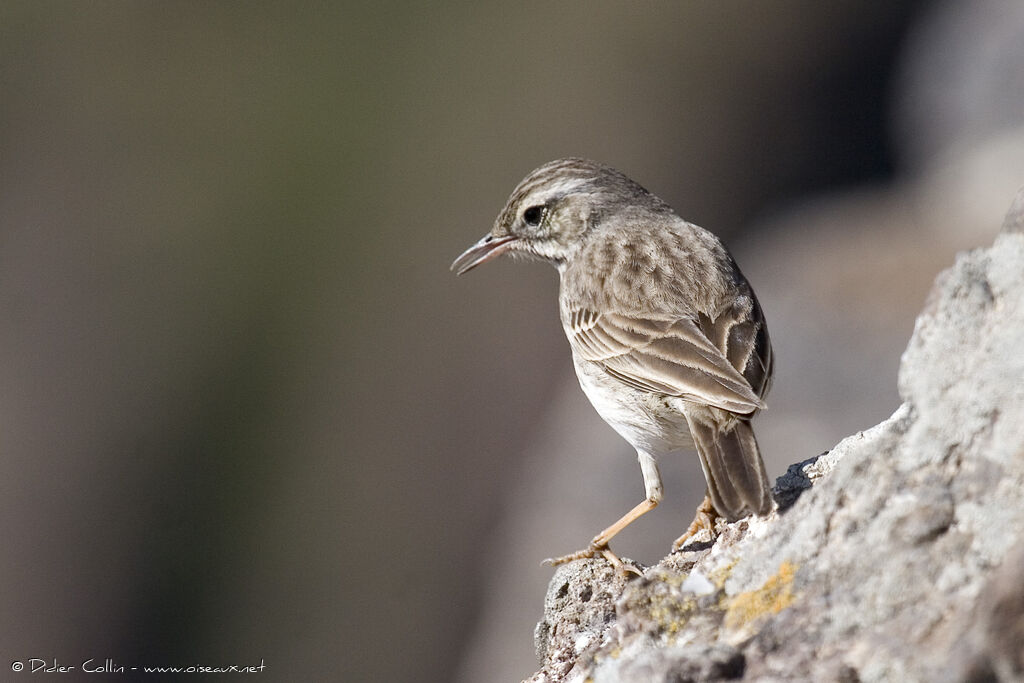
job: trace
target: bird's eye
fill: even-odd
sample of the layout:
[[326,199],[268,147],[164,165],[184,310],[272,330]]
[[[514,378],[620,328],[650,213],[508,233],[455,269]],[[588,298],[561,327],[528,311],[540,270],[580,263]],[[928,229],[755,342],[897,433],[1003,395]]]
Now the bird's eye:
[[523,216],[523,221],[530,226],[538,226],[543,218],[544,208],[543,206],[531,206],[524,211]]

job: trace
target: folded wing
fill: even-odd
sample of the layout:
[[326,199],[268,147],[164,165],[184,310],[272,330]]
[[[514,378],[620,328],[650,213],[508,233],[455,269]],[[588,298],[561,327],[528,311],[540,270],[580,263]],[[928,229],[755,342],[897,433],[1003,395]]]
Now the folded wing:
[[[700,321],[687,318],[661,319],[579,309],[570,312],[567,330],[571,346],[583,359],[601,364],[610,375],[639,390],[660,393],[702,403],[740,414],[748,414],[765,406],[758,394],[764,387],[755,392],[747,378],[730,360],[748,363],[754,348],[729,349],[730,338],[740,341],[751,335],[738,335],[723,331],[717,347],[701,327],[716,336],[714,330],[731,326],[716,325],[714,321]],[[752,336],[748,344],[755,343]]]

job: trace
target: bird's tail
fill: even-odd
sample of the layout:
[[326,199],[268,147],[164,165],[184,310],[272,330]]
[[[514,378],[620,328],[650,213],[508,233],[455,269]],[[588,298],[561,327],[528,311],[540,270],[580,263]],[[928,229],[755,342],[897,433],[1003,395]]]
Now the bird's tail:
[[727,420],[702,420],[697,416],[688,414],[687,418],[692,436],[708,483],[708,493],[718,514],[731,522],[751,514],[764,515],[771,511],[773,502],[771,488],[749,419],[737,417]]

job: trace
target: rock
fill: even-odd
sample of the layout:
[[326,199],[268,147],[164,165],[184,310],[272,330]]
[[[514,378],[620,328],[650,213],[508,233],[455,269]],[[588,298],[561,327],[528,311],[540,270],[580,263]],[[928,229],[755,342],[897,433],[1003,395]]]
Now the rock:
[[538,658],[546,663],[546,668],[553,673],[565,675],[584,653],[595,651],[601,643],[601,636],[607,625],[615,619],[615,599],[624,589],[626,578],[609,564],[602,562],[574,562],[559,567],[549,585],[544,605],[545,618],[538,624],[534,635]]
[[1002,226],[1002,231],[1007,233],[1011,232],[1024,233],[1024,187],[1021,187],[1018,191]]
[[705,681],[730,680],[967,681],[1024,679],[1024,552],[1010,553],[1021,543],[1024,526],[1024,237],[1024,202],[1016,201],[993,247],[963,254],[936,281],[902,359],[899,375],[900,407],[891,417],[870,429],[850,436],[826,453],[793,466],[777,482],[778,511],[765,518],[751,518],[727,525],[711,547],[674,553],[633,581],[616,576],[603,560],[578,561],[556,571],[536,637],[542,668],[531,680],[548,682]]
[[973,626],[966,639],[962,650],[957,652],[955,657],[950,657],[947,665],[948,681],[1015,681],[1024,680],[1024,600],[1024,586],[1019,578],[1024,574],[1024,549],[1019,549],[1006,559],[984,589],[973,618]]

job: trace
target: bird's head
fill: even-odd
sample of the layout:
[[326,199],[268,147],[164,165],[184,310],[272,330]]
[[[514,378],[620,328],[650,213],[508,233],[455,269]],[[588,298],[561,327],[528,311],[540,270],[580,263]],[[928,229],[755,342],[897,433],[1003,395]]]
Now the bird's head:
[[623,208],[649,205],[653,209],[664,205],[636,183],[613,168],[575,157],[550,162],[534,170],[523,179],[512,193],[490,232],[456,259],[450,268],[460,275],[485,262],[502,254],[520,255],[548,261],[557,267],[566,263],[603,221]]

